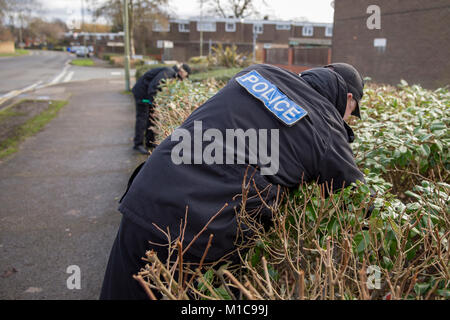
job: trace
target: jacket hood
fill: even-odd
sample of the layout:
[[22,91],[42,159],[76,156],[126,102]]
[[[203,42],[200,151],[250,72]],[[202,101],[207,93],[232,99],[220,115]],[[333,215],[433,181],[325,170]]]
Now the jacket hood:
[[300,75],[307,83],[321,95],[331,102],[336,108],[341,116],[343,117],[345,113],[347,101],[347,91],[348,93],[347,85],[343,78],[338,74],[330,69],[324,68],[315,68],[302,72]]

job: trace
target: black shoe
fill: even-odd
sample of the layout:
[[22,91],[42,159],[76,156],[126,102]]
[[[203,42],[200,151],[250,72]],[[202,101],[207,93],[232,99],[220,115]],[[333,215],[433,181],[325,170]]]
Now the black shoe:
[[137,145],[139,146],[134,146],[133,149],[141,153],[142,154],[148,155],[149,153],[149,151],[142,145]]

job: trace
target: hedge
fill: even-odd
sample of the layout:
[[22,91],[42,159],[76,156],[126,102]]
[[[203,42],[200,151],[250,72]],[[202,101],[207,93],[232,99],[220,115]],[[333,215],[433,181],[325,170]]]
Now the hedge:
[[[268,229],[264,228],[251,212],[247,212],[244,199],[237,213],[237,221],[254,232],[248,243],[237,243],[241,261],[241,265],[227,265],[220,261],[214,265],[191,267],[181,263],[180,239],[172,239],[172,261],[160,261],[153,252],[145,253],[146,267],[137,271],[135,277],[144,287],[156,289],[169,299],[438,299],[450,298],[449,253],[450,214],[449,153],[450,97],[448,89],[426,90],[416,85],[410,86],[403,81],[396,87],[369,84],[361,104],[362,121],[351,121],[357,138],[352,145],[358,165],[364,173],[367,184],[356,183],[325,198],[321,187],[313,183],[300,185],[298,189],[286,192],[275,204],[268,206],[273,215],[273,225]],[[223,86],[222,82],[211,79],[202,82],[182,81],[168,81],[155,99],[158,141],[164,140],[194,110],[212,96]],[[243,183],[242,200],[248,191],[247,183]],[[183,277],[174,278],[174,271],[182,271]],[[371,188],[377,195],[371,196]]]

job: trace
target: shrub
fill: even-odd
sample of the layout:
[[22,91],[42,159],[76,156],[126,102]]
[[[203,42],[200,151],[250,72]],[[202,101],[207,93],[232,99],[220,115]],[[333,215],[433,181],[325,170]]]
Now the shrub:
[[[257,299],[444,299],[450,298],[449,251],[450,218],[449,151],[450,140],[448,134],[449,112],[449,93],[445,88],[431,91],[402,83],[397,87],[368,85],[361,105],[362,121],[353,124],[357,138],[353,146],[358,164],[364,172],[367,184],[356,183],[325,198],[321,187],[315,184],[301,185],[298,189],[285,192],[275,204],[268,207],[273,215],[273,225],[267,230],[252,213],[245,210],[245,202],[250,178],[243,182],[241,211],[237,212],[238,223],[253,231],[247,243],[236,243],[241,259],[241,266],[224,265],[220,260],[214,265],[191,267],[182,264],[181,245],[183,239],[171,239],[172,261],[159,261],[154,252],[147,252],[145,259],[150,263],[134,277],[146,288],[154,288],[170,299],[230,299],[234,298]],[[218,91],[223,84],[214,80],[194,83],[167,81],[154,102],[159,106],[156,110],[158,141],[164,140],[194,110]],[[380,274],[380,283],[372,282],[373,270]],[[174,278],[176,270],[181,277]]]
[[192,64],[194,63],[189,63],[190,69],[191,67],[192,74],[195,74],[209,71],[211,69],[208,64],[209,63],[200,63]]
[[[201,82],[210,79],[214,79],[214,81],[225,82],[229,81],[235,74],[242,70],[241,68],[220,68],[199,72],[199,70],[196,70],[194,65],[193,69],[193,73],[189,76],[189,80],[193,82]],[[165,64],[154,64],[152,65],[144,65],[137,68],[136,71],[135,78],[138,79],[146,72],[151,69],[159,67],[170,66]]]
[[448,90],[440,89],[433,91],[425,90],[417,85],[409,86],[403,81],[397,88],[389,86],[375,86],[371,85],[366,88],[361,107],[361,113],[364,121],[357,121],[352,125],[356,133],[356,141],[352,144],[356,157],[356,161],[359,166],[380,174],[394,185],[394,191],[403,198],[403,192],[411,188],[423,179],[436,177],[443,181],[448,181],[450,166],[449,158],[450,124],[450,96]]
[[250,65],[252,59],[250,58],[248,54],[239,54],[237,51],[237,45],[227,46],[224,49],[222,44],[218,44],[217,47],[212,47],[213,53],[208,57],[208,61],[210,66],[220,66],[228,68],[233,68],[240,67],[242,68]]
[[158,93],[153,103],[158,106],[155,112],[155,125],[156,141],[158,144],[173,132],[173,130],[181,124],[193,111],[216,93],[223,84],[212,78],[206,81],[194,83],[190,80],[178,81],[174,79],[168,80],[161,87],[162,90]]
[[145,60],[141,59],[134,59],[133,62],[134,67],[137,68],[141,67],[145,64]]
[[195,57],[191,57],[188,61],[189,64],[207,64],[208,62],[208,58],[204,56],[193,56]]
[[138,66],[136,69],[135,77],[136,81],[138,79],[148,71],[155,68],[162,67],[167,67],[170,65],[162,64],[145,64]]
[[242,68],[218,68],[220,69],[215,69],[195,74],[189,77],[191,81],[195,82],[199,82],[204,81],[208,79],[214,79],[215,81],[226,82],[230,80],[235,74],[242,70]]
[[106,61],[109,61],[110,62],[111,57],[117,56],[120,54],[108,53],[103,53],[102,55],[102,59]]

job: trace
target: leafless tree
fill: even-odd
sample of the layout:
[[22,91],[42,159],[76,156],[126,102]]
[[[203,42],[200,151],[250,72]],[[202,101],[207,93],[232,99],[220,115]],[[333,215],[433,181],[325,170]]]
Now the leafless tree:
[[[152,24],[156,21],[162,24],[167,23],[167,18],[164,12],[163,6],[167,4],[167,0],[129,0],[129,16],[130,38],[131,55],[135,55],[135,40],[139,39],[141,44],[145,46],[145,39],[151,31]],[[123,0],[108,0],[95,8],[95,15],[105,17],[112,25],[112,31],[123,31]]]
[[18,29],[18,38],[20,44],[22,41],[22,37],[23,29],[31,19],[33,13],[38,12],[39,8],[38,3],[34,0],[0,0],[0,7],[1,11],[0,16],[3,20],[6,17],[10,26],[14,32],[17,27]]
[[7,5],[6,0],[0,0],[0,24],[3,24],[3,20],[6,13]]
[[34,17],[28,24],[28,27],[24,31],[24,36],[26,37],[28,36],[34,38],[39,38],[48,44],[57,44],[62,37],[65,31],[67,31],[67,26],[62,20],[56,19],[51,22],[46,21],[38,17]]
[[[255,0],[207,0],[208,5],[209,4],[211,13],[220,15],[222,17],[245,18],[253,15],[257,15],[260,13],[256,7]],[[265,4],[265,1],[262,2]]]

